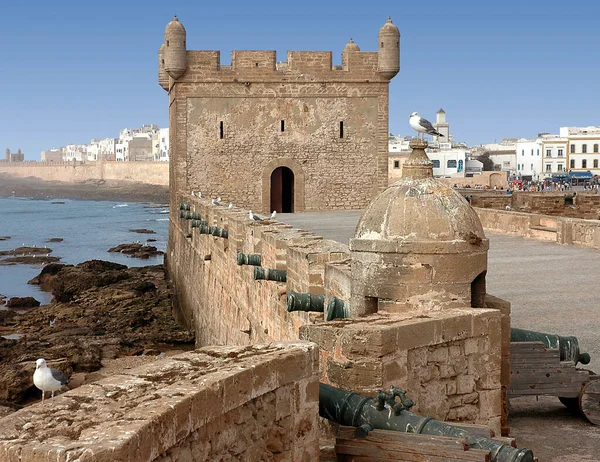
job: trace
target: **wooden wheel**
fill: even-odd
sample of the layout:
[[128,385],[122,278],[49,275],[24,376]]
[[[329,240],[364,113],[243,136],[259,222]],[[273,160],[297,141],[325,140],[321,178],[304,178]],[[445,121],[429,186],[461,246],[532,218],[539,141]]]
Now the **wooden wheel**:
[[579,406],[581,411],[590,422],[596,425],[600,425],[600,380],[591,380],[583,386],[579,398]]

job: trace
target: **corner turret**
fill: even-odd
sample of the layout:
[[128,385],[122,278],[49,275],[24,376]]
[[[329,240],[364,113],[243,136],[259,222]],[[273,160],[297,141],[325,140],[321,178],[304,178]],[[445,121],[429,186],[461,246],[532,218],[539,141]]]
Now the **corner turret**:
[[168,90],[169,77],[165,69],[165,59],[164,54],[165,46],[164,42],[159,49],[158,56],[158,82],[160,86],[166,90]]
[[175,80],[181,77],[185,72],[187,68],[186,55],[187,57],[186,44],[186,32],[184,27],[179,21],[176,14],[172,21],[166,26],[164,34],[164,69],[169,76]]
[[392,22],[390,17],[388,15],[388,20],[381,28],[379,32],[378,61],[378,71],[384,78],[391,79],[400,71],[400,50],[399,46],[400,40],[400,33],[397,27]]
[[342,68],[345,70],[349,69],[348,68],[348,53],[353,52],[360,52],[360,49],[358,45],[354,42],[352,38],[350,38],[349,42],[346,44],[342,52]]

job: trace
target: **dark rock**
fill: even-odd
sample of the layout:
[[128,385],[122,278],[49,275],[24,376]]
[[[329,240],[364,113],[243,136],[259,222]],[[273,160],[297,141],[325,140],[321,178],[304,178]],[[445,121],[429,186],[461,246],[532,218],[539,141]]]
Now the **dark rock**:
[[129,229],[129,232],[139,233],[142,234],[156,234],[155,231],[148,229]]
[[64,239],[62,238],[58,238],[54,237],[52,238],[48,238],[46,242],[50,243],[55,242],[63,242]]
[[25,246],[14,249],[6,251],[0,251],[0,256],[7,256],[28,255],[43,255],[51,253],[52,249],[47,248],[33,247]]
[[61,201],[55,201],[51,202],[51,204],[65,204],[65,202]]
[[90,272],[118,271],[126,270],[129,268],[125,265],[107,261],[99,260],[91,260],[78,264],[76,267],[83,271]]
[[32,279],[28,281],[28,284],[35,285],[42,285],[46,284],[50,281],[51,277],[55,275],[63,268],[67,266],[71,266],[73,265],[68,265],[52,263],[45,266],[37,276]]
[[158,240],[151,238],[150,238],[145,241],[147,242],[155,242]]
[[0,236],[0,241],[3,241],[11,239],[11,237],[9,236]]
[[155,246],[144,245],[139,243],[133,243],[129,244],[121,244],[108,250],[108,252],[118,252],[126,254],[136,258],[145,259],[155,256],[161,255],[165,254],[161,251],[158,251]]
[[141,283],[137,284],[134,288],[134,290],[140,292],[145,293],[149,291],[155,291],[158,289],[157,288],[154,283],[153,283],[149,281],[142,281]]
[[60,261],[60,257],[41,255],[43,256],[28,255],[30,256],[20,256],[8,257],[0,260],[0,266],[8,266],[20,264],[30,264],[37,265],[55,263]]
[[6,303],[7,308],[29,308],[36,307],[40,306],[40,302],[35,299],[36,298],[30,297],[11,297]]

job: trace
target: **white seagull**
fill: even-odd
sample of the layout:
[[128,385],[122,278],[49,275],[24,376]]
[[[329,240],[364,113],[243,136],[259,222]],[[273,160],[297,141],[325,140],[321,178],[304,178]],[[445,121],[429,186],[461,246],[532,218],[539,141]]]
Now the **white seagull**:
[[276,210],[273,210],[271,215],[270,217],[271,219],[275,218],[276,214],[277,214]]
[[228,206],[228,209],[232,209],[233,208],[233,204],[230,202]]
[[57,369],[47,367],[45,359],[41,358],[36,361],[36,369],[33,375],[33,381],[35,386],[42,391],[42,405],[43,403],[46,390],[52,392],[52,401],[55,391],[59,390],[68,383],[68,379],[63,372]]
[[212,200],[211,203],[211,205],[216,205],[216,206],[220,205],[221,199],[222,201],[221,197],[217,197],[217,198]]
[[410,115],[409,122],[412,128],[418,132],[424,134],[436,135],[437,136],[444,137],[444,135],[437,131],[429,121],[419,116],[418,112],[414,112]]
[[250,209],[249,213],[249,217],[251,220],[258,221],[264,221],[261,218],[253,214],[253,213]]

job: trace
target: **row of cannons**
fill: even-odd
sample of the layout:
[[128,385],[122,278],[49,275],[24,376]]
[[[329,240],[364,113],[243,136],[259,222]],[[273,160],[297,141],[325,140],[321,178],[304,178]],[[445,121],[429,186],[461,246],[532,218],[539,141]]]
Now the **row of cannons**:
[[[511,328],[511,384],[508,390],[508,398],[531,395],[556,396],[567,407],[582,414],[593,424],[600,425],[600,376],[588,370],[577,368],[578,364],[588,364],[591,360],[589,354],[581,352],[577,338]],[[465,450],[469,448],[489,450],[492,461],[505,462],[526,462],[535,460],[530,450],[516,448],[501,441],[486,437],[463,428],[418,415],[409,411],[413,403],[400,388],[392,387],[389,393],[381,391],[376,398],[364,397],[320,383],[320,415],[341,425],[354,427],[356,438],[366,438],[372,430],[380,429],[440,436],[454,438],[464,446]],[[326,297],[322,294],[300,293],[288,290],[286,294],[286,307],[288,312],[313,312],[322,313],[326,321],[348,317],[347,302],[334,296]],[[236,254],[237,264],[253,266],[253,279],[283,283],[287,282],[287,271],[262,267],[262,256],[258,254],[246,254],[241,252]],[[180,219],[190,220],[192,228],[202,234],[228,239],[228,230],[210,225],[197,213],[192,212],[189,204],[180,204]]]

